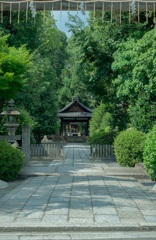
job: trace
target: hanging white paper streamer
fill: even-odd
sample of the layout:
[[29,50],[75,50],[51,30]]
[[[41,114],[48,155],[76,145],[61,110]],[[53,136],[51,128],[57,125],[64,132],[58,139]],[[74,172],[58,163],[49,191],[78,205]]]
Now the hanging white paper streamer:
[[31,11],[32,17],[33,18],[35,18],[36,14],[36,9],[35,5],[33,1],[31,1],[29,5]]
[[137,1],[133,0],[131,4],[131,8],[132,14],[136,14],[136,2]]
[[85,12],[84,2],[81,2],[79,6],[79,8],[82,14],[83,14],[84,16]]

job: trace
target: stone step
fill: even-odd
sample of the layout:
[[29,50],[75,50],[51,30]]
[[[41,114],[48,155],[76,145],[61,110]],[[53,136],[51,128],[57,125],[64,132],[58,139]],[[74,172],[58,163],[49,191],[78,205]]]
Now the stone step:
[[100,240],[116,240],[120,239],[125,240],[155,240],[156,238],[156,232],[150,231],[145,231],[147,232],[142,231],[138,231],[134,232],[135,231],[121,232],[93,232],[91,231],[87,232],[83,232],[77,231],[79,232],[60,232],[62,233],[56,232],[20,232],[5,233],[7,232],[0,233],[0,240],[49,240],[72,240]]

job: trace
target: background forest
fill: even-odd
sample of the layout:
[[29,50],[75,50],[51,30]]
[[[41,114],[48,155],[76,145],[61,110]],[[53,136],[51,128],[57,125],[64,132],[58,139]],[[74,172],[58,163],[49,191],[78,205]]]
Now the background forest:
[[[97,12],[95,17],[90,13],[87,27],[77,16],[69,15],[69,21],[67,25],[72,34],[68,40],[65,34],[57,29],[54,19],[51,17],[49,12],[43,17],[41,12],[36,15],[35,22],[30,13],[28,21],[25,20],[25,12],[21,12],[20,23],[17,22],[18,17],[16,12],[14,12],[12,23],[9,23],[9,15],[6,11],[3,24],[0,24],[0,112],[6,108],[6,101],[14,97],[17,109],[22,112],[21,119],[21,124],[31,124],[32,132],[35,141],[40,141],[44,134],[57,134],[59,130],[59,123],[57,115],[58,111],[67,104],[71,102],[74,96],[79,96],[81,102],[93,110],[93,115],[90,126],[90,138],[92,142],[101,139],[104,135],[107,143],[111,143],[116,133],[131,127],[146,133],[151,129],[156,122],[156,31],[152,11],[148,16],[148,24],[146,13],[140,13],[140,23],[138,23],[135,14],[131,16],[131,24],[128,23],[128,16],[124,12],[122,16],[122,24],[119,24],[119,17],[118,13],[114,14],[113,23],[110,22],[110,13],[105,13],[104,21],[101,20],[101,13]],[[3,123],[4,119],[0,119],[1,123],[0,134],[4,133]]]

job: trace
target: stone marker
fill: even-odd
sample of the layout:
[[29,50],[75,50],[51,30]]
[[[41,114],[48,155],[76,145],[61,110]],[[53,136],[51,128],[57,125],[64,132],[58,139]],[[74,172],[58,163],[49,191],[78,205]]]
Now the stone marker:
[[52,143],[52,141],[48,139],[48,138],[45,134],[43,138],[41,141],[41,143]]
[[3,189],[9,187],[8,183],[4,181],[0,180],[0,189]]

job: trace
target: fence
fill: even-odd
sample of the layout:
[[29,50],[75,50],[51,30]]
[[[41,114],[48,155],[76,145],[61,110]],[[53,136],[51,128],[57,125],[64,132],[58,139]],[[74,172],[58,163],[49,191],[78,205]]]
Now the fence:
[[62,159],[63,157],[63,146],[66,144],[64,143],[43,143],[39,144],[32,144],[30,145],[31,159],[36,159],[34,158],[40,159],[38,158],[49,159]]
[[91,146],[91,153],[92,159],[115,159],[114,150],[112,145],[106,145],[98,144],[94,144],[92,145]]

